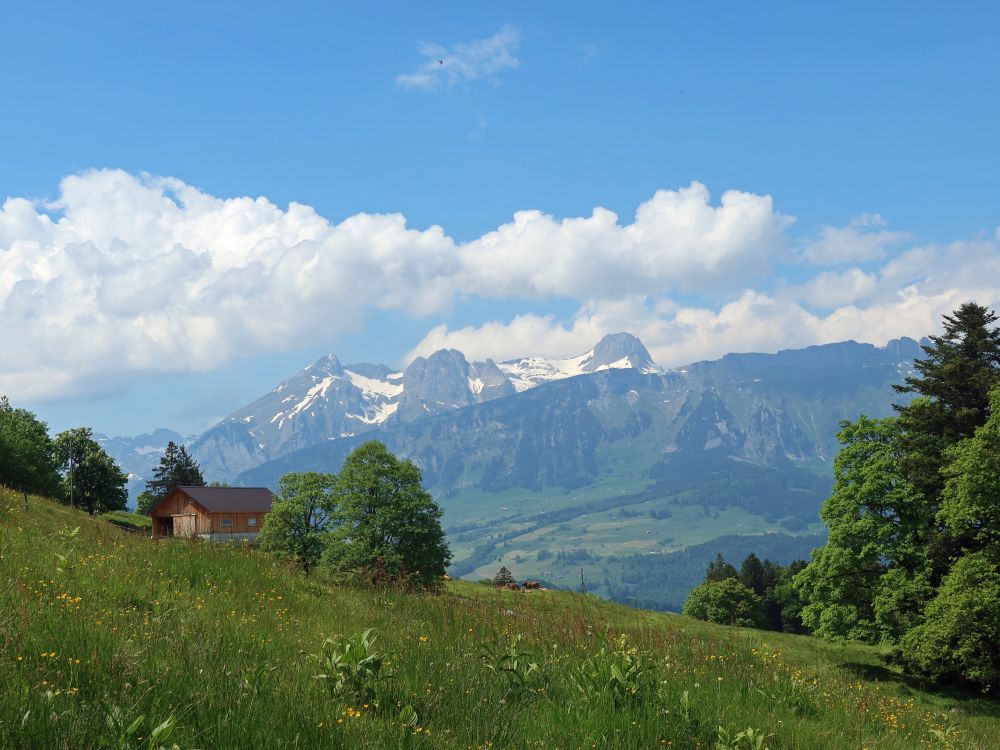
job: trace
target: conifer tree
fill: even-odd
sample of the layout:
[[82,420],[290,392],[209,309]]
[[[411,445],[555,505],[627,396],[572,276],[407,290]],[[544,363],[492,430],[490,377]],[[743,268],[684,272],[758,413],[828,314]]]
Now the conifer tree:
[[744,560],[741,567],[739,575],[739,580],[745,586],[753,591],[759,596],[764,597],[766,590],[766,586],[764,578],[764,565],[756,555],[751,552]]
[[997,313],[971,302],[963,305],[951,315],[944,315],[944,334],[930,337],[931,344],[922,347],[928,357],[914,361],[917,374],[906,378],[904,384],[893,386],[898,393],[917,394],[918,398],[909,405],[893,405],[899,415],[902,446],[908,455],[903,465],[909,479],[927,498],[937,498],[944,486],[940,471],[946,460],[944,454],[947,447],[972,436],[976,429],[986,423],[990,413],[990,391],[1000,380],[1000,328],[993,325],[998,319]]
[[511,572],[504,566],[502,566],[493,579],[494,584],[498,586],[503,586],[516,582]]
[[738,578],[738,572],[734,566],[726,561],[721,553],[717,553],[716,558],[707,565],[706,572],[705,582],[717,582],[731,578],[735,579]]
[[896,392],[918,395],[910,404],[896,406],[896,419],[872,420],[862,416],[854,423],[843,423],[839,437],[844,446],[835,462],[835,489],[820,513],[829,530],[828,544],[814,551],[812,562],[794,578],[794,588],[807,602],[801,613],[802,622],[823,637],[877,640],[897,646],[902,663],[931,678],[971,681],[987,689],[1000,673],[1000,649],[996,648],[995,612],[1000,611],[1000,482],[996,479],[1000,466],[1000,329],[996,312],[970,302],[944,318],[944,333],[923,347],[926,357],[915,362],[915,371]]
[[148,514],[153,506],[163,498],[175,486],[205,486],[205,482],[198,465],[187,451],[184,445],[178,446],[171,440],[167,446],[158,466],[154,470],[154,478],[146,482],[146,490],[138,497],[138,509],[140,513]]

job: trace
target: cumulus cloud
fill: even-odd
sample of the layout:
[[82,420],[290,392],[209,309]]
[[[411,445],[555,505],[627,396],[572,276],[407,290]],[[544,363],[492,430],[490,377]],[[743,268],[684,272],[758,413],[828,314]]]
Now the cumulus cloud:
[[878,214],[866,214],[854,218],[847,227],[838,227],[826,226],[821,229],[819,236],[807,244],[804,249],[804,257],[816,265],[837,265],[881,260],[886,257],[888,249],[910,238],[907,232],[886,230],[886,221]]
[[[661,365],[673,366],[734,351],[766,351],[851,338],[878,343],[900,335],[920,336],[936,329],[940,316],[970,298],[995,307],[1000,299],[1000,236],[942,245],[918,245],[896,249],[880,262],[834,270],[813,269],[814,275],[791,286],[780,279],[791,218],[778,213],[770,197],[728,190],[715,203],[704,184],[659,191],[639,206],[631,223],[600,207],[586,216],[559,218],[534,210],[517,212],[511,221],[467,242],[454,241],[441,226],[413,229],[400,214],[357,214],[333,223],[302,203],[281,208],[264,198],[217,198],[177,179],[101,169],[67,177],[51,205],[10,197],[0,208],[0,392],[22,401],[111,392],[149,374],[211,369],[240,355],[333,343],[339,333],[362,327],[368,310],[389,308],[427,317],[431,330],[406,358],[453,346],[473,358],[505,359],[526,355],[569,356],[588,350],[604,334],[627,329],[642,338]],[[579,310],[568,320],[542,315],[525,315],[453,329],[435,324],[435,317],[463,298],[575,300]],[[800,279],[808,264],[793,268]]]
[[696,182],[681,190],[661,190],[638,208],[633,224],[622,225],[614,212],[599,207],[589,216],[558,220],[537,210],[516,212],[513,220],[462,248],[466,270],[462,287],[489,296],[529,295],[538,297],[557,296],[588,298],[659,292],[675,287],[732,285],[733,281],[767,273],[770,257],[785,244],[785,229],[793,220],[775,211],[771,197],[729,190],[722,195],[719,205],[713,206],[707,187]]
[[[768,352],[853,339],[878,345],[902,336],[918,338],[940,329],[941,317],[970,299],[994,308],[1000,307],[1000,243],[958,243],[933,249],[922,281],[900,287],[895,283],[890,262],[878,276],[850,272],[841,276],[819,275],[814,285],[845,303],[819,314],[794,297],[747,289],[716,308],[679,305],[668,298],[634,295],[621,299],[592,300],[581,306],[571,321],[563,322],[552,316],[521,315],[508,322],[497,321],[451,330],[444,325],[433,328],[405,358],[405,362],[443,348],[458,348],[474,359],[506,359],[529,355],[567,357],[588,351],[604,335],[624,330],[640,337],[658,363],[669,368],[734,352]],[[859,296],[867,297],[867,304],[853,304]],[[849,291],[863,288],[863,295]]]
[[519,67],[520,62],[516,55],[521,39],[521,32],[513,26],[505,25],[492,37],[454,44],[451,48],[427,42],[420,45],[419,51],[424,60],[413,72],[397,75],[396,85],[402,89],[421,90],[431,92],[453,87],[458,84],[496,76],[501,70]]
[[729,191],[713,206],[706,188],[696,183],[679,191],[660,191],[638,208],[634,223],[622,225],[611,211],[596,208],[590,217],[558,219],[537,211],[518,212],[511,222],[471,242],[457,243],[438,226],[413,230],[402,215],[358,214],[333,224],[308,206],[292,202],[285,210],[262,198],[217,198],[177,179],[100,169],[64,178],[56,201],[43,206],[18,198],[7,199],[0,212],[0,391],[31,400],[114,389],[143,373],[211,369],[235,356],[331,340],[337,333],[360,326],[368,309],[400,309],[424,316],[447,308],[457,296],[546,298],[555,295],[579,299],[657,293],[697,282],[724,286],[738,269],[765,262],[769,247],[782,243],[787,219],[774,211],[770,197]]
[[862,302],[877,290],[878,283],[877,276],[855,267],[840,272],[830,271],[822,272],[808,282],[794,289],[793,294],[808,305],[824,308],[828,308]]

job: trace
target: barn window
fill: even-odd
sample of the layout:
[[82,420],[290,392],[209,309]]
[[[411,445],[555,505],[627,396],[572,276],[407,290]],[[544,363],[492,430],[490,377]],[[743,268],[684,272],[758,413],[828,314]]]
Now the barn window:
[[247,525],[250,526],[256,526],[257,522],[257,519],[253,518],[249,518],[247,521]]
[[227,518],[223,518],[222,521],[222,525],[225,526],[230,526],[233,524],[232,523],[231,519]]

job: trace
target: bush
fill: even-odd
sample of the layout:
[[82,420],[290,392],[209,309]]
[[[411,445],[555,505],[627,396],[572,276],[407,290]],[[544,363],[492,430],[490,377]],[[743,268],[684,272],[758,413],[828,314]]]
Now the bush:
[[986,690],[1000,686],[1000,573],[996,564],[984,553],[973,553],[958,560],[943,581],[936,596],[926,608],[925,622],[906,633],[901,642],[901,655],[905,662],[915,671],[936,680],[944,679],[970,682]]
[[720,624],[753,627],[760,625],[762,621],[762,600],[754,592],[732,577],[721,580],[703,583],[693,589],[685,602],[683,613],[694,618]]

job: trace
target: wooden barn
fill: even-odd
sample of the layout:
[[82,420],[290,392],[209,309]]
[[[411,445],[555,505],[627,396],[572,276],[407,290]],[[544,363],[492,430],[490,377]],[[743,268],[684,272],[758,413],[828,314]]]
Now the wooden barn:
[[154,538],[174,536],[205,539],[215,541],[242,540],[254,541],[266,515],[271,509],[273,497],[271,491],[266,488],[177,486],[171,489],[165,497],[150,510]]

